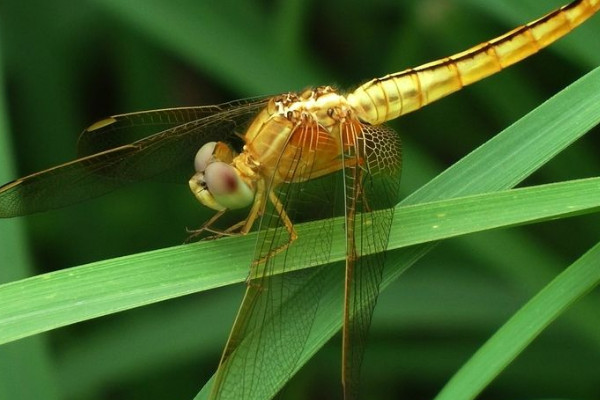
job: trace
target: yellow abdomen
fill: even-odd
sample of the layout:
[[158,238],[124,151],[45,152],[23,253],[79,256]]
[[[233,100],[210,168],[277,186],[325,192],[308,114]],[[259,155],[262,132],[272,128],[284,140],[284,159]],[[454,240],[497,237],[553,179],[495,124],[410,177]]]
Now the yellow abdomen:
[[461,88],[491,75],[533,54],[567,34],[597,12],[600,8],[600,0],[576,0],[528,24],[517,28],[501,36],[455,55],[367,82],[348,95],[348,101],[357,113],[358,118],[373,125],[377,125],[416,110]]

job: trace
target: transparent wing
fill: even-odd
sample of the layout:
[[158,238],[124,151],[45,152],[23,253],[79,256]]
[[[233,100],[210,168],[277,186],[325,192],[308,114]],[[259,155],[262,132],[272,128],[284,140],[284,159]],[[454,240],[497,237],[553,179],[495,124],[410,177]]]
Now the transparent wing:
[[[321,292],[320,268],[312,268],[289,272],[296,265],[321,265],[329,261],[333,228],[333,216],[343,214],[342,190],[340,174],[331,174],[312,179],[317,173],[309,170],[306,164],[299,161],[321,156],[318,149],[309,149],[292,143],[297,142],[310,142],[310,139],[297,141],[292,139],[286,151],[292,158],[284,161],[291,166],[290,176],[305,177],[303,181],[271,189],[292,221],[321,220],[317,237],[309,240],[301,237],[289,247],[290,234],[282,215],[271,202],[266,209],[260,224],[255,256],[244,299],[240,308],[220,364],[211,393],[210,399],[253,399],[270,398],[269,394],[276,393],[293,373],[306,342],[318,308]],[[309,137],[321,134],[308,128],[294,134]]]
[[[129,183],[151,178],[186,182],[193,173],[193,157],[203,143],[213,140],[236,142],[241,146],[241,140],[235,133],[241,134],[246,125],[266,103],[266,99],[240,101],[219,106],[159,110],[117,115],[98,122],[84,131],[80,138],[79,146],[81,158],[22,178],[0,187],[0,217],[11,217],[39,212],[69,205],[104,194]],[[143,137],[144,132],[151,136]]]
[[356,151],[348,151],[344,153],[344,170],[346,233],[346,267],[342,357],[342,380],[345,400],[357,399],[361,366],[372,315],[378,297],[394,207],[398,202],[401,167],[401,147],[399,136],[392,130],[384,126],[371,126],[363,125],[361,133],[349,132],[348,136],[356,138]]
[[217,105],[171,108],[153,110],[115,115],[99,121],[89,127],[82,132],[77,143],[78,158],[85,157],[123,146],[142,140],[159,132],[172,131],[177,132],[191,127],[200,120],[217,115],[227,118],[227,114],[233,110],[237,110],[236,115],[255,105],[261,105],[265,103],[266,97],[259,97],[233,101]]
[[[306,240],[301,237],[289,247],[285,247],[291,238],[279,211],[271,205],[265,212],[260,224],[254,264],[246,292],[213,384],[211,399],[263,399],[278,391],[294,372],[311,330],[319,305],[324,274],[329,265],[295,271],[293,265],[323,265],[329,261],[334,226],[332,217],[346,215],[348,285],[346,317],[344,323],[344,370],[345,394],[349,400],[357,390],[359,370],[371,316],[379,290],[383,261],[382,251],[386,249],[392,214],[391,208],[397,203],[400,167],[400,145],[396,134],[387,128],[365,126],[357,124],[359,131],[347,133],[353,137],[339,144],[348,149],[347,154],[337,160],[337,172],[322,176],[322,171],[307,171],[300,161],[307,149],[299,146],[286,163],[295,169],[289,175],[305,177],[304,181],[272,188],[287,214],[294,223],[310,219],[320,221],[317,235]],[[318,147],[312,157],[321,157]],[[302,135],[319,135],[305,130]],[[284,249],[275,254],[273,249]],[[347,146],[349,140],[356,145]]]

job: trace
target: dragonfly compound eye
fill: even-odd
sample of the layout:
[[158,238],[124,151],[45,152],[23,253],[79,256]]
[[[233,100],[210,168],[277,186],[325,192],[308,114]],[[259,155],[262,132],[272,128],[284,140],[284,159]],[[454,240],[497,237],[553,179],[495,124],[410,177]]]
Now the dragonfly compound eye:
[[245,207],[251,204],[254,199],[254,191],[248,184],[241,179],[235,168],[228,164],[216,161],[206,166],[204,177],[208,190],[216,202],[228,209],[236,209]]
[[194,165],[196,172],[204,172],[208,164],[214,161],[214,156],[213,156],[216,144],[216,142],[207,142],[199,149],[195,157],[194,161]]

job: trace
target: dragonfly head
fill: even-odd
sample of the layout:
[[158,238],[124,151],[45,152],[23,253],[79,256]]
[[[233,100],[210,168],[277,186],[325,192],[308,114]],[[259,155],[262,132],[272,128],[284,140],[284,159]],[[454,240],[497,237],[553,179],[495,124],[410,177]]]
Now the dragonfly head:
[[196,198],[204,205],[215,210],[220,211],[227,209],[233,209],[244,208],[253,202],[255,193],[252,187],[242,179],[238,170],[230,164],[236,154],[223,142],[208,142],[202,146],[195,156],[194,164],[196,172],[189,181],[189,185]]

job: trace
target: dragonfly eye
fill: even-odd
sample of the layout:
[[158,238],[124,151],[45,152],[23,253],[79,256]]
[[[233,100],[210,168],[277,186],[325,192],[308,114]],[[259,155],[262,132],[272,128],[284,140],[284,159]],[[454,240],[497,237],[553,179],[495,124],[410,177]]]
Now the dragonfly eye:
[[245,207],[252,203],[254,199],[254,190],[245,182],[239,176],[234,167],[222,162],[216,161],[206,165],[204,176],[204,180],[208,190],[216,202],[222,206],[229,209],[236,209]]
[[194,165],[196,172],[205,172],[207,165],[214,161],[214,157],[213,155],[217,142],[207,142],[199,149],[195,157],[194,161]]

